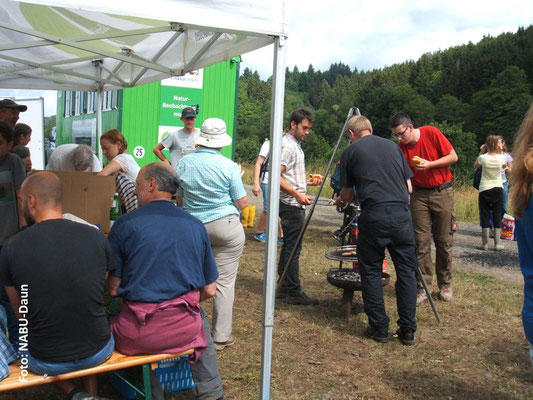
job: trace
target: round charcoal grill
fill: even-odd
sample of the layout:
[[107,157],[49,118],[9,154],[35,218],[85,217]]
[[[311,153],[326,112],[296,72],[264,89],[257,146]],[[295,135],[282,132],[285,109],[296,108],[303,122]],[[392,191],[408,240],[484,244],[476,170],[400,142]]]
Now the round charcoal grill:
[[[347,245],[329,248],[325,251],[325,257],[330,260],[341,261],[341,267],[343,262],[352,262],[355,268],[331,268],[327,274],[327,281],[334,286],[343,289],[343,295],[341,307],[341,317],[348,320],[351,310],[354,291],[358,291],[362,290],[361,279],[358,268],[357,245]],[[382,272],[382,285],[385,286],[389,284],[390,278],[389,274]],[[387,259],[388,252],[384,253]],[[384,267],[386,264],[386,260],[384,260]]]
[[[358,270],[354,269],[344,269],[334,268],[329,270],[327,274],[327,279],[330,284],[337,287],[342,289],[357,290],[361,290],[361,278]],[[390,278],[389,274],[385,273],[382,273],[382,285],[385,286],[389,284]]]

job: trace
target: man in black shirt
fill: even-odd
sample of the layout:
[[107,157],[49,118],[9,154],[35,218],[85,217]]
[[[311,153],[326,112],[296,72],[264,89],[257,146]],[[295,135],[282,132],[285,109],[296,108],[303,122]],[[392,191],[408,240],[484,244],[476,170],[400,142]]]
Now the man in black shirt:
[[[104,308],[104,292],[106,272],[114,266],[111,249],[103,233],[90,226],[63,219],[61,199],[62,193],[60,180],[51,172],[40,172],[27,177],[21,188],[21,200],[24,216],[29,227],[8,239],[4,244],[0,257],[0,277],[16,313],[21,322],[19,332],[19,350],[30,350],[25,355],[29,369],[38,374],[57,375],[98,365],[108,359],[113,351],[114,345]],[[69,380],[54,383],[72,398],[84,398],[80,390]],[[81,378],[86,392],[96,393],[97,385],[96,376]]]
[[382,266],[385,248],[389,251],[397,273],[396,290],[399,319],[398,324],[400,328],[396,333],[401,342],[406,345],[414,345],[414,333],[416,329],[416,294],[417,290],[415,274],[417,260],[412,222],[409,206],[410,180],[412,173],[397,145],[391,141],[372,134],[372,127],[369,120],[362,116],[354,116],[348,122],[347,129],[353,143],[343,151],[340,162],[341,188],[340,196],[336,201],[336,205],[342,207],[352,200],[355,187],[362,211],[358,221],[359,228],[358,249],[359,268],[361,276],[364,308],[370,323],[364,335],[384,344],[389,340],[388,334],[389,320],[385,310],[381,280]]

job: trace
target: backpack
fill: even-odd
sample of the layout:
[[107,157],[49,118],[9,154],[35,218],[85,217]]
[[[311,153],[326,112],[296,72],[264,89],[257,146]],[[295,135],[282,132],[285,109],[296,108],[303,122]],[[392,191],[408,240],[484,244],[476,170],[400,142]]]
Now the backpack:
[[334,195],[338,195],[341,191],[342,187],[340,183],[340,160],[336,165],[335,169],[330,179],[330,186],[333,190],[334,191]]
[[266,173],[268,172],[269,164],[269,153],[264,160],[260,168],[260,181],[262,182]]
[[482,168],[480,165],[475,171],[473,181],[473,187],[478,190],[479,190],[480,183],[482,175]]

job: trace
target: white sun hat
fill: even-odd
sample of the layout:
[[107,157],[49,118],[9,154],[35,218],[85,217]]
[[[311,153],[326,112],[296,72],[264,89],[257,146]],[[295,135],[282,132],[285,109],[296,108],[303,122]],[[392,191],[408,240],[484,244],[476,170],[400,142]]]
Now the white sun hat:
[[226,132],[226,126],[225,122],[221,119],[217,118],[209,118],[204,121],[201,128],[201,133],[196,137],[195,142],[198,145],[210,148],[221,148],[229,145],[232,143],[232,139]]

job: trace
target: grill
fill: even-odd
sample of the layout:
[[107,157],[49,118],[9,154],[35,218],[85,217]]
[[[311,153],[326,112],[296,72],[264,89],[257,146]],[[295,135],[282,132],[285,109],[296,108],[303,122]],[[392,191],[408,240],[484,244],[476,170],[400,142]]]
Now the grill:
[[[334,268],[330,269],[327,275],[327,281],[334,286],[343,289],[343,295],[341,307],[341,317],[348,321],[351,311],[353,300],[354,291],[360,291],[362,288],[357,255],[357,245],[348,245],[344,246],[333,247],[326,250],[325,257],[331,260],[340,261],[340,268]],[[382,270],[382,286],[389,285],[390,277],[386,270],[387,260],[384,258]],[[343,262],[352,262],[352,268],[342,268]]]

